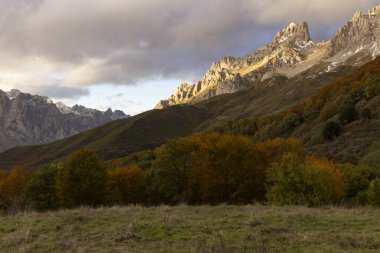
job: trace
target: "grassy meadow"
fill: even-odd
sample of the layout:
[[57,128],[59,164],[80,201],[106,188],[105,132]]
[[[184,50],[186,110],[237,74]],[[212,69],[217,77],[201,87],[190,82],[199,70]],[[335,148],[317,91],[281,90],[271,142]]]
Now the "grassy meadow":
[[101,208],[84,208],[43,213],[27,212],[9,216],[0,216],[0,252],[7,252],[193,252],[380,252],[380,209],[363,208],[351,209],[344,209],[333,207],[317,208],[297,207],[293,206],[279,207],[255,205],[239,206],[189,206],[181,205],[176,207],[167,206],[151,207],[147,208],[138,206]]

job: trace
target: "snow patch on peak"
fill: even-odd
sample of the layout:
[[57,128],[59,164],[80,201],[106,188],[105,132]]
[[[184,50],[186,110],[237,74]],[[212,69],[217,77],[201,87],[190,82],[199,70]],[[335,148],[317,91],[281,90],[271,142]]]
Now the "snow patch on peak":
[[72,112],[71,107],[70,107],[66,105],[62,102],[59,102],[55,103],[55,104],[57,108],[58,108],[61,113],[66,114],[67,114]]
[[370,48],[370,50],[372,53],[372,59],[374,59],[378,56],[380,55],[380,49],[377,42],[374,42],[373,46]]

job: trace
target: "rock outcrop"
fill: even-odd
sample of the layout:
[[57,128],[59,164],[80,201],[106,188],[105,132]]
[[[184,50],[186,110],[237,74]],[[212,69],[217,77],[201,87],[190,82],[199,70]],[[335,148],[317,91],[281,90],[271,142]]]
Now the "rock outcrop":
[[182,84],[169,99],[160,101],[155,108],[159,109],[172,105],[184,103],[195,103],[223,93],[231,93],[248,87],[252,85],[259,85],[264,81],[278,75],[289,77],[295,76],[310,68],[319,65],[324,66],[327,72],[333,71],[337,66],[346,64],[361,65],[380,55],[380,6],[372,9],[366,14],[357,11],[351,20],[339,29],[334,37],[326,42],[320,42],[312,41],[307,22],[302,22],[298,24],[292,23],[281,31],[277,33],[271,43],[243,57],[238,58],[232,57],[226,57],[217,63],[213,63],[210,69],[201,80],[193,84]]
[[0,90],[0,150],[4,150],[16,146],[47,143],[70,136],[95,127],[115,119],[119,119],[129,117],[121,111],[114,112],[110,109],[104,112],[77,105],[70,108],[62,103],[54,104],[49,98],[40,96],[33,95],[14,90],[7,92]]
[[299,25],[292,23],[277,34],[271,44],[259,49],[252,53],[240,58],[230,57],[226,57],[218,62],[213,64],[202,79],[193,84],[184,83],[178,87],[174,93],[169,99],[160,101],[155,108],[160,109],[172,105],[184,103],[192,103],[211,98],[214,96],[226,93],[232,93],[247,87],[248,82],[262,80],[263,77],[268,76],[271,71],[277,68],[288,68],[297,64],[303,61],[305,57],[314,51],[315,45],[311,40],[307,23],[302,21]]

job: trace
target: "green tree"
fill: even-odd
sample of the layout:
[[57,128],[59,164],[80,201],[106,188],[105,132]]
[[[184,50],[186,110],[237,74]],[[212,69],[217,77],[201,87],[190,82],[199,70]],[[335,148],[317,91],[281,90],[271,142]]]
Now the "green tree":
[[370,204],[377,207],[380,207],[380,178],[375,178],[370,184],[370,186],[367,193],[368,199]]
[[59,170],[57,177],[57,186],[58,196],[61,202],[62,206],[71,208],[83,205],[97,206],[105,203],[107,190],[107,171],[104,162],[98,158],[94,152],[87,150],[80,150],[69,157],[66,165]]
[[53,210],[59,208],[59,203],[57,195],[56,183],[56,179],[59,170],[63,170],[65,165],[63,164],[52,164],[43,167],[37,170],[24,190],[24,195],[26,199],[27,203],[29,207],[39,211]]
[[330,122],[327,122],[323,130],[322,134],[323,138],[327,140],[331,140],[335,137],[340,135],[341,129],[339,124],[333,121],[328,121]]
[[304,160],[295,154],[289,153],[283,157],[281,163],[273,167],[269,174],[270,181],[272,185],[268,193],[268,199],[275,204],[284,205],[303,205],[316,206],[324,204],[332,203],[344,196],[345,189],[345,185],[343,176],[337,167],[325,161],[321,161],[317,159],[308,159]]
[[360,204],[365,204],[366,200],[364,196],[370,185],[370,183],[376,176],[376,171],[365,165],[361,165],[355,166],[351,164],[345,164],[340,167],[344,177],[347,184],[346,195],[346,200],[349,204],[353,204],[357,205]]
[[357,116],[357,112],[355,106],[352,104],[346,104],[341,107],[339,114],[339,120],[342,125],[348,124],[349,123],[355,120]]

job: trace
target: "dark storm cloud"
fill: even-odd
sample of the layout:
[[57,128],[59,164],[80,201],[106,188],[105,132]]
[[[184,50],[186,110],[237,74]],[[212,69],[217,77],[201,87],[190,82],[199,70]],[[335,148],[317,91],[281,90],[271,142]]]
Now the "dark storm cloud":
[[41,86],[36,86],[29,89],[28,92],[32,92],[31,93],[45,96],[56,99],[77,99],[80,97],[90,94],[88,90],[85,88],[68,87],[64,87],[57,85],[51,86],[53,85],[39,85]]
[[[0,18],[0,69],[9,76],[9,81],[22,82],[29,75],[17,75],[21,73],[32,73],[40,76],[35,78],[35,82],[46,79],[50,72],[63,73],[62,83],[67,86],[82,86],[103,83],[125,84],[129,85],[157,78],[172,78],[191,79],[198,78],[209,67],[210,63],[228,55],[242,55],[270,41],[277,31],[292,21],[298,22],[305,20],[309,22],[312,35],[315,39],[326,39],[334,33],[335,28],[352,16],[355,10],[366,10],[380,1],[358,0],[227,0],[175,0],[154,0],[148,1],[128,0],[1,0],[0,7],[3,14]],[[35,58],[42,59],[42,63],[35,64]],[[34,71],[41,68],[40,64],[44,66],[45,71]]]

